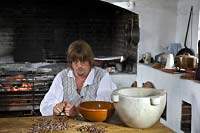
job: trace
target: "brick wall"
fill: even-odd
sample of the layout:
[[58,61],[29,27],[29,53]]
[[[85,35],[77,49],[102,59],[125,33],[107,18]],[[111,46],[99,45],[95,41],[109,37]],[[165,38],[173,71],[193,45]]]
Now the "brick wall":
[[[9,1],[0,5],[0,33],[2,30],[4,34],[0,34],[0,45],[4,43],[12,44],[14,47],[13,53],[15,62],[41,62],[51,58],[61,58],[65,59],[65,52],[70,42],[80,38],[88,41],[91,45],[96,56],[110,56],[123,55],[128,56],[130,55],[137,59],[137,44],[139,40],[138,15],[106,3],[94,0],[74,3],[62,0],[58,1],[36,0],[29,1],[21,0],[12,0],[14,1]],[[2,39],[6,35],[9,39]]]
[[191,131],[191,124],[192,112],[192,108],[191,104],[184,101],[182,101],[182,106],[181,121],[181,130],[186,133],[190,133]]

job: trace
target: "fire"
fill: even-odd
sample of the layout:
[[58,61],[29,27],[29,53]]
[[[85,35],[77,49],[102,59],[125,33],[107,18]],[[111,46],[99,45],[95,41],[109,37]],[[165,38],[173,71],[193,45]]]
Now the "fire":
[[30,83],[26,83],[24,81],[20,87],[15,87],[14,86],[13,91],[28,91],[32,90],[32,84]]
[[[3,84],[4,89],[7,91],[27,91],[32,90],[32,88],[33,84],[31,83],[22,82],[21,81],[26,78],[25,75],[21,74],[17,74],[19,75],[9,76],[8,77],[7,75],[6,80],[12,83],[8,84],[10,83]],[[22,83],[20,84],[13,84],[17,81],[18,82],[20,82]]]

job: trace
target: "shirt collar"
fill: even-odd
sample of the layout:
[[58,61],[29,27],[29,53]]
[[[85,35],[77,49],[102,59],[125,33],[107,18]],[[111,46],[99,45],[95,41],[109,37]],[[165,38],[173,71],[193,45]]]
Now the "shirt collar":
[[[95,71],[94,68],[92,68],[85,81],[83,87],[88,86],[86,85],[91,85],[93,83]],[[68,72],[68,77],[71,77],[75,79],[75,77],[71,68]]]

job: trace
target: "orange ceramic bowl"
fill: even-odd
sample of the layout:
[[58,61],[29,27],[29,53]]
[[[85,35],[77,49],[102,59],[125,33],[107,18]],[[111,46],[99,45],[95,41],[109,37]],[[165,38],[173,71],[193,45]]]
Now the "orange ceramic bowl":
[[112,102],[100,101],[85,101],[87,102],[83,102],[78,105],[78,109],[80,113],[83,117],[89,121],[97,122],[101,122],[106,120],[110,118],[114,112],[115,108],[114,110],[114,104]]

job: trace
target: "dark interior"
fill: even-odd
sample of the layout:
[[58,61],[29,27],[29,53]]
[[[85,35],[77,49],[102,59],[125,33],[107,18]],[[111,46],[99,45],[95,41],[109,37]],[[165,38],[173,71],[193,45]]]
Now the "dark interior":
[[52,59],[65,61],[65,53],[68,46],[72,41],[79,39],[85,39],[92,47],[96,56],[120,56],[122,55],[126,57],[131,56],[135,63],[137,59],[137,47],[139,40],[139,34],[138,15],[134,13],[104,2],[96,0],[73,1],[59,0],[55,1],[39,0],[8,0],[0,4],[0,42],[4,45],[9,45],[14,48],[9,54],[13,56],[15,62],[44,62]]

